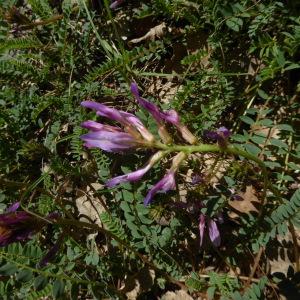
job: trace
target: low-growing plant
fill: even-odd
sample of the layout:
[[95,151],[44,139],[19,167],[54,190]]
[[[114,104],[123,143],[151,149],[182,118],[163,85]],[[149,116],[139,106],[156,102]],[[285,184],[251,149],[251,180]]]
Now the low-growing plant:
[[[299,241],[300,192],[299,183],[300,160],[299,75],[299,5],[293,1],[170,1],[164,0],[142,1],[3,0],[0,7],[0,156],[0,247],[0,295],[1,299],[145,299],[164,299],[168,293],[188,293],[192,298],[225,299],[280,299],[281,295],[288,295],[287,284],[299,293],[297,287],[300,268]],[[280,256],[286,262],[287,268],[273,266]]]

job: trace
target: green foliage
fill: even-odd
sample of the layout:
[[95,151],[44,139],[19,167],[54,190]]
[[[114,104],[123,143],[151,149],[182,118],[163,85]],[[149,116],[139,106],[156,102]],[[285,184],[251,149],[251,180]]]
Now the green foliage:
[[[263,274],[269,275],[268,262],[270,253],[281,254],[273,245],[279,236],[285,237],[300,225],[299,163],[300,159],[299,75],[300,27],[299,5],[294,1],[253,1],[249,0],[223,1],[185,1],[179,0],[125,1],[115,10],[107,10],[110,1],[3,0],[1,4],[0,40],[0,208],[4,211],[11,203],[22,201],[22,208],[43,218],[58,210],[63,221],[47,225],[29,241],[9,245],[0,249],[0,299],[15,299],[123,299],[137,280],[141,287],[138,297],[144,299],[161,297],[168,290],[184,283],[193,297],[203,297],[203,292],[212,299],[275,299],[274,293]],[[130,81],[137,82],[143,96],[165,109],[177,109],[182,120],[203,145],[216,143],[207,137],[207,132],[225,125],[232,133],[228,143],[256,159],[217,153],[193,153],[181,166],[176,175],[177,190],[155,197],[150,207],[145,207],[142,202],[149,189],[158,182],[170,167],[173,153],[169,153],[138,182],[126,183],[112,189],[104,185],[109,178],[131,172],[143,166],[154,151],[142,151],[123,153],[108,153],[101,150],[85,148],[79,137],[87,131],[79,125],[87,119],[117,125],[110,120],[80,107],[80,101],[93,100],[124,111],[136,114],[155,136],[159,139],[157,124],[145,110],[139,108],[129,91]],[[216,249],[210,241],[207,219],[203,245],[199,246],[199,213],[215,221],[221,234],[221,247]],[[48,265],[42,268],[37,265],[62,234],[65,240]],[[253,284],[245,289],[245,279],[251,275],[254,257],[261,247],[265,249],[257,271],[252,274]],[[146,35],[163,22],[166,29],[136,43],[132,41]],[[167,130],[175,137],[174,143],[185,144],[176,128],[168,123]],[[152,279],[142,280],[138,274],[147,267],[156,274]],[[86,197],[92,207],[85,210],[76,203],[79,197]],[[288,253],[296,258],[294,240],[288,240]],[[202,176],[199,184],[190,183],[194,173]],[[229,270],[238,270],[241,278],[230,275]],[[250,185],[252,195],[244,195]],[[1,234],[5,234],[5,224],[1,224]],[[241,209],[232,206],[240,200]],[[256,163],[258,159],[264,161],[259,167]],[[98,232],[94,223],[102,225]],[[240,194],[244,199],[234,200]]]
[[283,236],[287,233],[290,222],[299,228],[300,200],[300,190],[298,189],[293,195],[289,201],[285,201],[274,210],[270,215],[271,216],[266,218],[268,230],[264,230],[253,243],[252,246],[255,251],[258,251],[259,246],[265,246],[270,240],[275,238],[277,234]]
[[45,18],[50,17],[53,13],[48,1],[49,0],[28,0],[29,4],[30,4],[33,11],[39,16]]
[[27,38],[17,38],[6,40],[1,44],[0,49],[0,53],[2,53],[6,51],[15,50],[27,49],[34,48],[40,48],[42,45],[40,41],[34,37],[35,38],[29,37]]
[[126,240],[126,235],[124,230],[118,220],[113,218],[106,212],[105,212],[100,215],[101,220],[106,227],[108,231],[115,235],[117,237],[121,240]]
[[242,295],[238,292],[237,291],[232,294],[231,299],[236,300],[245,300],[249,299],[250,300],[265,299],[265,296],[263,292],[267,283],[268,280],[267,277],[261,277],[258,283],[253,283]]

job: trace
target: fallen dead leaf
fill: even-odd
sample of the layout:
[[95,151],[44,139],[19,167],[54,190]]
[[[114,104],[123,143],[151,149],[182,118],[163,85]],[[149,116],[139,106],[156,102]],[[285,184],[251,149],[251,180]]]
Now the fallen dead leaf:
[[154,282],[155,276],[155,271],[151,269],[149,269],[145,267],[146,268],[143,268],[137,273],[133,275],[126,278],[124,287],[121,289],[123,293],[125,293],[128,300],[134,300],[143,292],[150,290]]
[[[76,205],[77,208],[81,218],[84,221],[89,221],[93,222],[98,225],[101,226],[100,214],[105,211],[105,209],[99,200],[99,199],[93,197],[92,191],[88,188],[87,193],[85,193],[82,191],[78,190],[78,196],[75,201]],[[92,185],[96,190],[102,187],[102,186],[96,183],[95,184],[93,183]]]
[[186,291],[182,290],[178,290],[174,292],[169,291],[162,296],[161,299],[162,300],[193,300],[193,299]]
[[139,38],[133,39],[129,41],[129,44],[136,44],[141,42],[145,40],[149,40],[153,41],[157,38],[159,38],[163,36],[165,32],[166,26],[165,22],[162,23],[152,28],[143,36]]

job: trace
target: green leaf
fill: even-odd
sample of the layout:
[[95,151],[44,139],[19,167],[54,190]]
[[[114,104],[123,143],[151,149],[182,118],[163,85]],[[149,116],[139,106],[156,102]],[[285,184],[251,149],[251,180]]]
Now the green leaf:
[[300,65],[295,63],[293,63],[289,65],[285,68],[284,67],[284,71],[286,71],[300,68]]
[[202,290],[205,284],[205,282],[202,282],[204,281],[198,278],[197,278],[190,277],[186,279],[185,283],[190,290],[194,291],[198,291]]
[[290,202],[294,203],[297,207],[300,207],[300,189],[298,189],[292,196],[290,200]]
[[288,167],[296,171],[300,170],[300,165],[298,165],[293,162],[290,162],[286,165],[288,165]]
[[264,136],[257,135],[253,135],[251,138],[252,141],[257,144],[264,144],[266,140],[266,137]]
[[257,125],[259,125],[268,127],[273,126],[273,121],[269,119],[262,119],[261,121],[260,119],[257,123]]
[[227,19],[226,24],[229,28],[237,32],[239,31],[243,24],[243,20],[239,18],[234,17],[230,17],[232,18]]
[[253,156],[258,156],[261,151],[262,150],[253,144],[249,144],[250,143],[242,145],[244,146],[245,150],[251,154],[255,155]]
[[58,279],[56,280],[55,280],[53,284],[53,288],[52,293],[54,298],[56,299],[60,297],[64,294],[65,285],[63,281]]
[[286,148],[284,149],[288,148],[288,145],[284,142],[278,139],[272,138],[271,137],[270,142],[273,146],[276,146],[280,148]]
[[33,275],[32,271],[27,269],[22,269],[24,270],[21,270],[17,273],[16,278],[19,281],[27,282],[28,281],[33,277]]
[[251,125],[255,123],[255,121],[251,118],[247,116],[240,116],[240,119],[245,123],[249,125]]
[[264,163],[266,167],[271,168],[269,169],[279,168],[281,167],[281,164],[277,162],[273,161],[265,161]]
[[239,142],[246,142],[248,141],[248,137],[240,134],[236,134],[231,137],[231,138],[236,141]]
[[277,127],[277,128],[281,130],[289,131],[290,132],[294,132],[294,130],[291,125],[287,124],[280,124],[275,126]]
[[9,262],[4,265],[0,267],[0,274],[5,276],[9,276],[15,274],[17,271],[18,270],[15,264]]
[[266,93],[266,92],[261,89],[258,89],[257,91],[259,96],[263,99],[265,99],[265,100],[269,98],[269,97]]
[[243,300],[243,298],[239,292],[237,291],[235,291],[231,296],[233,300]]
[[34,287],[36,290],[40,290],[44,288],[47,284],[48,282],[47,278],[42,275],[40,275],[36,277],[34,283]]
[[213,298],[214,300],[214,296],[216,289],[216,287],[215,286],[211,286],[213,287],[209,287],[207,290],[207,293],[208,299],[212,300]]

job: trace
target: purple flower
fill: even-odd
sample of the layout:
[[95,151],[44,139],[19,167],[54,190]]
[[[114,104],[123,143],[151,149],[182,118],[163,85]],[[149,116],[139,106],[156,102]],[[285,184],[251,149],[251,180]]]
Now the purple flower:
[[203,242],[204,235],[205,225],[205,215],[203,214],[201,214],[199,218],[199,230],[200,242],[200,246],[202,246]]
[[121,112],[124,117],[129,124],[129,126],[133,126],[141,135],[146,141],[152,142],[154,141],[154,137],[146,128],[143,124],[137,117],[132,114],[130,114],[125,112]]
[[98,115],[109,118],[109,119],[117,121],[121,123],[122,124],[127,123],[126,121],[119,110],[109,107],[103,104],[92,101],[84,101],[80,103],[84,107],[96,110],[97,114]]
[[159,128],[159,132],[163,140],[164,140],[170,143],[171,139],[169,135],[163,125],[164,122],[168,122],[175,126],[181,134],[184,139],[188,142],[192,144],[196,143],[197,139],[188,129],[185,125],[181,124],[179,115],[175,110],[161,111],[158,106],[152,103],[141,97],[140,97],[137,84],[135,83],[131,83],[131,91],[133,95],[136,99],[140,106],[141,106],[145,109],[151,114],[158,124]]
[[215,131],[207,131],[203,134],[208,138],[211,139],[219,143],[220,146],[225,147],[227,143],[228,138],[230,137],[231,133],[226,127],[221,127]]
[[223,126],[221,127],[217,130],[217,133],[225,139],[228,139],[230,137],[231,133],[226,127]]
[[[20,205],[18,201],[8,208],[6,212],[0,215],[0,248],[14,242],[28,240],[31,236],[42,228],[45,224],[45,222],[28,213],[24,211],[17,211]],[[49,214],[49,218],[55,218],[58,216],[50,216]]]
[[113,0],[110,6],[110,8],[114,10],[115,9],[126,0],[115,0],[114,2]]
[[169,171],[163,178],[150,189],[145,199],[144,200],[144,205],[146,206],[150,204],[152,200],[152,199],[156,193],[165,193],[170,190],[174,190],[176,186],[175,179],[175,172],[173,171]]
[[180,119],[178,113],[174,110],[165,111],[165,112],[160,111],[159,107],[153,103],[152,103],[141,97],[140,97],[137,84],[135,83],[131,83],[131,91],[134,97],[135,97],[139,104],[141,106],[149,112],[157,122],[158,123],[160,124],[166,121],[176,126],[180,125]]
[[155,137],[147,130],[139,119],[132,114],[109,107],[103,104],[90,101],[84,101],[80,104],[85,107],[96,110],[97,115],[103,116],[120,123],[124,126],[124,130],[116,126],[105,125],[91,120],[86,121],[82,123],[82,127],[90,130],[90,132],[80,137],[85,143],[85,147],[93,147],[100,148],[105,151],[112,152],[120,152],[140,146],[145,142],[153,142]]
[[139,180],[150,170],[153,165],[157,162],[164,156],[164,152],[160,151],[155,154],[152,157],[146,165],[146,166],[140,169],[130,173],[124,175],[118,176],[107,181],[106,186],[109,187],[113,187],[121,183],[128,182],[134,182]]
[[191,184],[193,185],[197,185],[204,182],[204,180],[203,176],[202,176],[198,174],[193,174],[191,178]]
[[208,227],[208,231],[209,237],[214,246],[216,247],[220,246],[221,242],[221,240],[220,233],[218,229],[217,224],[214,220],[208,217],[203,214],[201,214],[199,218],[199,228],[200,242],[200,246],[202,246],[204,237],[205,230],[206,226]]
[[18,201],[8,208],[6,212],[0,215],[0,246],[2,247],[14,242],[28,239],[32,233],[33,229],[29,226],[31,222],[32,216],[25,212],[24,211],[16,212],[19,206]]
[[164,121],[164,117],[160,110],[159,110],[158,106],[152,103],[141,97],[140,97],[137,84],[135,83],[131,83],[131,91],[134,96],[138,102],[140,106],[141,106],[145,109],[151,114],[158,124],[160,124]]
[[106,125],[90,120],[86,121],[81,124],[82,127],[90,130],[94,132],[99,131],[106,131],[116,132],[120,132],[124,131],[120,128],[115,126]]
[[115,177],[107,181],[106,184],[107,187],[113,187],[121,183],[128,182],[134,182],[140,180],[144,175],[151,167],[149,165],[145,166],[145,167],[130,173],[123,175]]
[[124,132],[113,132],[105,129],[100,131],[93,131],[83,135],[80,138],[85,142],[84,145],[88,148],[99,148],[105,151],[112,152],[121,152],[130,149],[135,148],[139,145],[136,140],[133,136],[128,133]]
[[244,200],[242,196],[238,194],[232,194],[231,196],[231,200],[241,201]]

